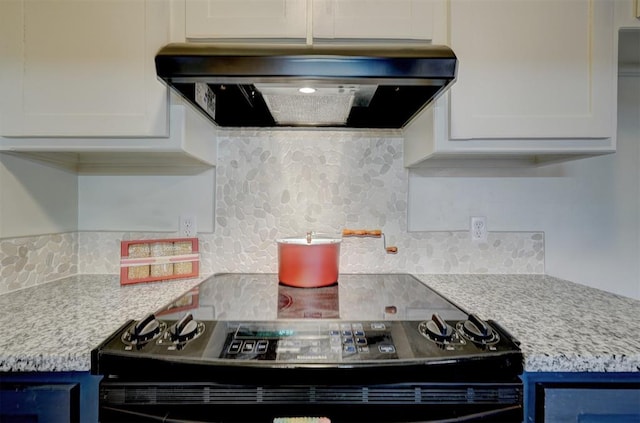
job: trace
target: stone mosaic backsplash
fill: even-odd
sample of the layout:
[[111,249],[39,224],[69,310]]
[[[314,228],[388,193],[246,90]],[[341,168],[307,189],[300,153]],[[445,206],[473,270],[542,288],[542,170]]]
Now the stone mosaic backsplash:
[[57,234],[7,239],[0,239],[0,294],[41,284],[72,275],[78,274],[78,242],[76,233],[62,233]]
[[[544,238],[542,233],[528,233],[502,232],[490,233],[486,244],[471,242],[468,231],[455,232],[419,232],[407,233],[395,239],[400,252],[395,255],[388,255],[384,252],[381,239],[369,238],[345,238],[341,246],[340,269],[343,273],[377,273],[466,274],[544,274]],[[119,274],[120,240],[165,238],[176,237],[176,233],[98,232],[81,232],[0,240],[0,294],[44,283],[75,274]],[[201,275],[217,272],[242,272],[277,273],[277,251],[274,240],[264,242],[274,245],[257,255],[261,260],[223,262],[213,254],[215,244],[220,241],[215,234],[199,234],[199,242]]]
[[[399,249],[398,255],[385,254],[381,239],[371,238],[345,238],[341,245],[340,270],[344,273],[386,273],[457,274],[544,274],[544,238],[542,233],[490,232],[487,244],[479,244],[471,241],[468,232],[413,232],[395,236],[393,242]],[[21,289],[77,274],[119,274],[120,240],[166,238],[175,237],[176,233],[90,232],[79,232],[0,240],[0,294]],[[277,273],[277,251],[275,239],[265,240],[262,251],[255,250],[239,251],[237,260],[224,261],[214,253],[215,245],[225,243],[217,234],[199,234],[199,242],[201,275],[217,272],[242,272]],[[231,243],[228,248],[238,248],[237,244]],[[243,257],[256,257],[246,261]]]
[[[410,273],[435,274],[544,274],[544,238],[542,233],[489,233],[488,244],[479,244],[471,241],[468,231],[455,232],[435,232],[407,233],[397,238],[398,254],[390,255],[385,253],[381,239],[371,238],[344,238],[341,246],[340,271],[344,273]],[[177,234],[157,233],[79,232],[78,237],[79,245],[78,250],[79,258],[78,269],[80,274],[119,274],[120,240],[166,238],[175,237]],[[214,245],[221,240],[214,234],[199,234],[200,274],[228,272],[237,273],[277,273],[277,250],[275,240],[265,241],[264,250],[255,254],[259,259],[245,261],[241,259],[224,262],[214,252]],[[251,252],[244,251],[245,256],[252,257]]]
[[[490,232],[487,243],[472,243],[468,231],[407,232],[408,169],[404,168],[401,137],[373,132],[307,131],[219,131],[216,176],[215,233],[199,234],[202,275],[217,272],[277,272],[277,238],[304,234],[308,231],[340,233],[343,228],[364,229],[380,229],[385,233],[387,245],[396,245],[400,251],[395,255],[387,255],[379,238],[345,238],[341,245],[340,271],[344,273],[501,274],[544,274],[544,235],[539,232]],[[72,234],[48,235],[37,237],[0,240],[0,294],[73,274],[119,274],[120,240],[176,237],[174,233],[102,232],[80,232]]]
[[544,273],[544,241],[542,233],[491,233],[487,244],[473,244],[467,231],[415,233],[407,230],[408,171],[403,164],[403,141],[401,137],[373,132],[311,131],[220,131],[218,141],[218,161],[216,171],[215,235],[211,238],[215,272],[277,272],[277,246],[275,240],[282,237],[301,235],[309,231],[340,233],[343,228],[366,229],[382,229],[388,244],[399,247],[398,255],[387,255],[379,238],[345,238],[341,246],[341,271],[345,273],[370,272],[465,273]]

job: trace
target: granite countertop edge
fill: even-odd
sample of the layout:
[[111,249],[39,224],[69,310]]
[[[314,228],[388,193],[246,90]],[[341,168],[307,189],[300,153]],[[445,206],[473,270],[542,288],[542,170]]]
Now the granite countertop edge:
[[[537,355],[533,354],[525,354],[524,368],[526,372],[594,372],[617,373],[640,372],[640,354],[636,356],[616,356],[616,354],[584,357],[580,356],[569,356],[562,354],[552,356],[544,354]],[[58,355],[54,354],[22,355],[8,355],[0,354],[0,372],[78,372],[89,371],[91,367],[90,353],[81,352],[76,354]]]
[[81,372],[90,371],[91,365],[90,352],[83,351],[73,354],[42,354],[32,355],[28,354],[20,355],[8,355],[0,354],[0,372]]
[[[525,356],[524,368],[526,372],[593,372],[616,373],[640,372],[640,354],[633,356],[618,356],[614,354],[597,356],[583,356],[559,354],[554,356],[530,354]],[[89,371],[91,367],[90,352],[83,351],[75,354],[59,355],[55,354],[21,355],[8,355],[0,354],[0,372],[80,372]]]
[[628,317],[640,314],[640,301],[546,275],[499,274],[487,275],[414,275],[451,301],[483,318],[497,321],[520,341],[525,360],[525,372],[640,372],[640,339],[633,335],[637,330],[634,320]]
[[[525,357],[525,372],[640,372],[640,341],[632,337],[632,331],[627,333],[628,338],[612,345],[605,345],[605,336],[596,332],[591,336],[583,334],[568,342],[556,339],[544,344],[530,334],[537,330],[524,322],[528,319],[535,319],[537,314],[544,315],[549,307],[558,307],[553,304],[542,304],[547,298],[529,298],[534,294],[550,288],[583,298],[572,298],[571,304],[565,304],[565,310],[580,313],[579,304],[587,298],[610,305],[619,315],[640,311],[640,301],[608,293],[548,276],[535,275],[414,275],[419,279],[455,303],[488,319],[496,320],[522,342],[521,347]],[[95,313],[100,323],[91,322],[90,339],[80,342],[76,340],[60,341],[59,350],[50,345],[40,349],[36,340],[26,340],[24,353],[14,345],[0,343],[0,372],[60,372],[89,371],[91,366],[91,350],[130,318],[140,318],[141,310],[134,300],[124,297],[118,299],[110,313]],[[87,300],[89,304],[102,299],[100,295],[115,297],[122,293],[117,277],[112,275],[80,275],[38,286],[30,296],[30,301],[38,301],[38,296],[48,298],[47,291],[59,289],[62,284],[74,292],[89,292],[95,295]],[[147,284],[133,289],[153,296],[153,301],[145,302],[146,312],[155,311],[204,279],[209,275],[195,279],[166,282],[162,285],[162,291],[157,289],[160,285]],[[489,287],[493,289],[510,287],[502,292],[502,297],[508,300],[510,294],[528,298],[526,304],[515,301],[505,301],[508,307],[495,308],[495,298],[483,298],[479,293],[486,292]],[[76,289],[87,283],[95,284],[105,291],[96,298],[94,290]],[[6,303],[13,304],[9,295],[19,299],[19,293],[0,295],[0,307]],[[5,324],[12,310],[5,310],[0,313],[0,324]],[[545,295],[556,296],[562,302],[556,291]],[[29,342],[34,342],[35,347],[29,348]],[[605,316],[615,320],[618,316]],[[588,309],[593,306],[582,304]],[[544,325],[544,320],[536,324]],[[529,309],[522,305],[529,304]]]
[[560,353],[552,356],[544,354],[533,354],[525,355],[525,371],[530,372],[598,372],[609,373],[640,372],[640,353],[635,355],[627,356],[626,355],[606,354],[590,356],[568,355]]

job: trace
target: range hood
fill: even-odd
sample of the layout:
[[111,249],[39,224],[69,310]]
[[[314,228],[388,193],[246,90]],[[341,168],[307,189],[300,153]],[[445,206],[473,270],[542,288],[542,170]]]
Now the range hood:
[[306,45],[278,46],[231,46],[189,43],[165,45],[155,57],[157,76],[220,127],[321,127],[344,128],[402,128],[427,105],[441,94],[456,78],[457,60],[452,50],[445,46],[393,47]]

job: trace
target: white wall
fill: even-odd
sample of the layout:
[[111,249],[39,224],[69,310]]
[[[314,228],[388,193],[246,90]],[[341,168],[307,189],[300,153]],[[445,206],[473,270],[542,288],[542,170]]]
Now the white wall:
[[76,231],[77,227],[78,207],[77,197],[78,187],[78,178],[75,173],[4,153],[0,153],[0,238],[18,237]]
[[640,75],[619,77],[618,126],[617,154],[546,166],[520,176],[504,177],[433,177],[423,170],[412,171],[410,177],[409,200],[409,230],[445,230],[468,229],[470,215],[486,215],[489,231],[545,231],[546,273],[555,276],[623,295],[640,299]]
[[80,175],[78,184],[79,212],[78,230],[83,231],[127,231],[174,232],[178,230],[179,216],[183,214],[196,215],[198,232],[213,232],[214,197],[215,183],[215,168],[193,175]]

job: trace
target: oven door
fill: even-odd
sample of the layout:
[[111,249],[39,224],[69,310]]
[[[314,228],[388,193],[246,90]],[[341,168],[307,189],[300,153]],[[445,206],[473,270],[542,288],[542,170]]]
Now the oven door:
[[[106,381],[100,385],[100,421],[104,423],[113,422],[147,421],[180,422],[230,422],[273,423],[277,418],[298,417],[325,417],[333,423],[346,422],[380,423],[385,422],[523,422],[522,399],[522,384],[517,381],[510,383],[441,383],[365,385],[255,385],[251,386],[195,382],[182,383]],[[312,423],[317,420],[310,419],[304,422]]]

